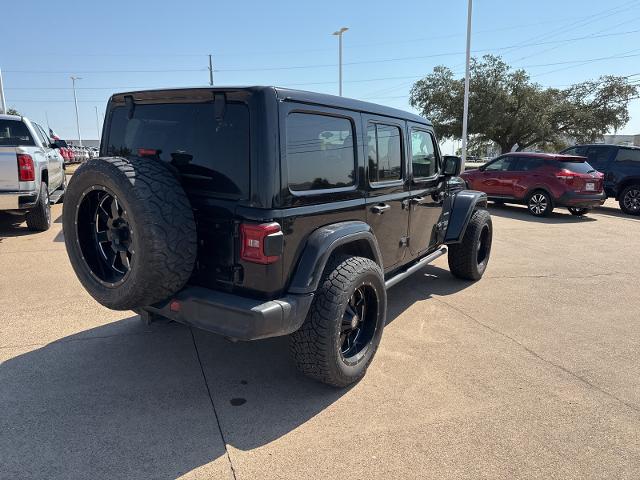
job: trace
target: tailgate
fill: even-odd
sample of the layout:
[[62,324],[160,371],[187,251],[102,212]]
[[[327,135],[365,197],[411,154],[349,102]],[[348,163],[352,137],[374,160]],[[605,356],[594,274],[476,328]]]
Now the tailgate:
[[16,152],[16,147],[4,147],[0,146],[0,191],[18,191],[20,187],[18,179],[18,170]]

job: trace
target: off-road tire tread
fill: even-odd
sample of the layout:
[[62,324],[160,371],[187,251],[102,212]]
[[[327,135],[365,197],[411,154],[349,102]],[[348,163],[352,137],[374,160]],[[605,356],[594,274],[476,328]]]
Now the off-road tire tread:
[[47,216],[46,209],[50,209],[50,206],[45,199],[46,195],[42,194],[48,187],[46,183],[42,181],[37,205],[26,214],[26,222],[29,230],[36,231],[45,231],[49,229],[51,225],[50,218],[51,220],[51,215]]
[[454,276],[462,279],[475,281],[481,278],[478,274],[474,255],[476,247],[475,242],[476,236],[486,223],[489,223],[489,228],[493,228],[490,215],[488,211],[484,209],[478,209],[474,211],[466,229],[462,242],[450,245],[448,249],[448,263],[450,271]]
[[383,279],[383,275],[379,266],[373,261],[367,258],[344,255],[336,255],[329,259],[307,316],[302,326],[290,336],[290,354],[297,369],[307,376],[324,383],[337,387],[344,387],[361,379],[374,356],[375,350],[357,377],[344,377],[338,369],[333,367],[333,356],[330,331],[335,328],[336,316],[342,317],[344,305],[348,300],[348,290],[355,277],[368,270]]
[[[70,198],[70,190],[74,189],[74,178],[80,178],[85,171],[92,171],[101,174],[114,182],[118,181],[118,173],[129,181],[132,187],[129,191],[132,197],[123,199],[131,204],[136,203],[138,214],[133,225],[134,233],[144,231],[147,243],[141,247],[148,251],[144,267],[135,284],[127,285],[128,292],[116,303],[105,305],[114,309],[131,309],[152,304],[169,298],[184,286],[192,274],[197,254],[197,234],[193,211],[185,192],[175,175],[160,160],[135,157],[128,159],[117,157],[107,157],[88,160],[80,166],[68,184],[66,197]],[[94,296],[99,302],[105,304],[103,299]]]

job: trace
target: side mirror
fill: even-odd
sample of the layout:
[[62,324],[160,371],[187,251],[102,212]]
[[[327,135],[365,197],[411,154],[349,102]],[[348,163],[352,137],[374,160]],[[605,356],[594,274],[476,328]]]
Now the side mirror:
[[462,164],[462,160],[460,157],[451,155],[444,155],[443,158],[443,175],[445,176],[452,177],[460,175],[461,171]]

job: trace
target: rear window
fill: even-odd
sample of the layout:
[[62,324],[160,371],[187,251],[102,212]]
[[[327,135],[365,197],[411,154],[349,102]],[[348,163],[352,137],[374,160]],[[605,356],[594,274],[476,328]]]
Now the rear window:
[[615,159],[616,162],[635,162],[640,164],[640,149],[620,148]]
[[27,127],[23,122],[15,120],[0,120],[0,146],[35,146],[34,140]]
[[557,161],[558,165],[560,169],[564,169],[576,173],[590,173],[596,171],[588,162],[584,161]]
[[132,118],[128,120],[128,108],[124,106],[113,108],[106,150],[108,156],[145,156],[158,158],[175,166],[181,174],[182,182],[186,189],[231,198],[245,198],[249,197],[250,167],[249,109],[245,104],[228,103],[223,118],[217,121],[213,103],[188,103],[184,104],[136,104]]

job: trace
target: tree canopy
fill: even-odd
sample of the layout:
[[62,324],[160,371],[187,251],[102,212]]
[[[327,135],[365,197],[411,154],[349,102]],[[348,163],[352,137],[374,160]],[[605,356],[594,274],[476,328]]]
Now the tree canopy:
[[[529,75],[522,69],[513,69],[499,57],[489,55],[471,61],[469,116],[468,129],[471,142],[477,144],[495,142],[504,154],[517,146],[517,151],[533,147],[546,148],[558,148],[571,139],[580,142],[593,142],[609,131],[619,129],[629,121],[628,102],[638,95],[638,87],[630,83],[626,77],[606,76],[576,84],[564,89],[547,88],[531,81]],[[410,93],[410,104],[433,122],[437,132],[441,138],[460,139],[462,130],[464,78],[456,78],[451,70],[444,66],[436,66],[433,72],[414,84]]]
[[7,110],[7,114],[10,115],[20,115],[20,113],[14,108],[8,108]]

